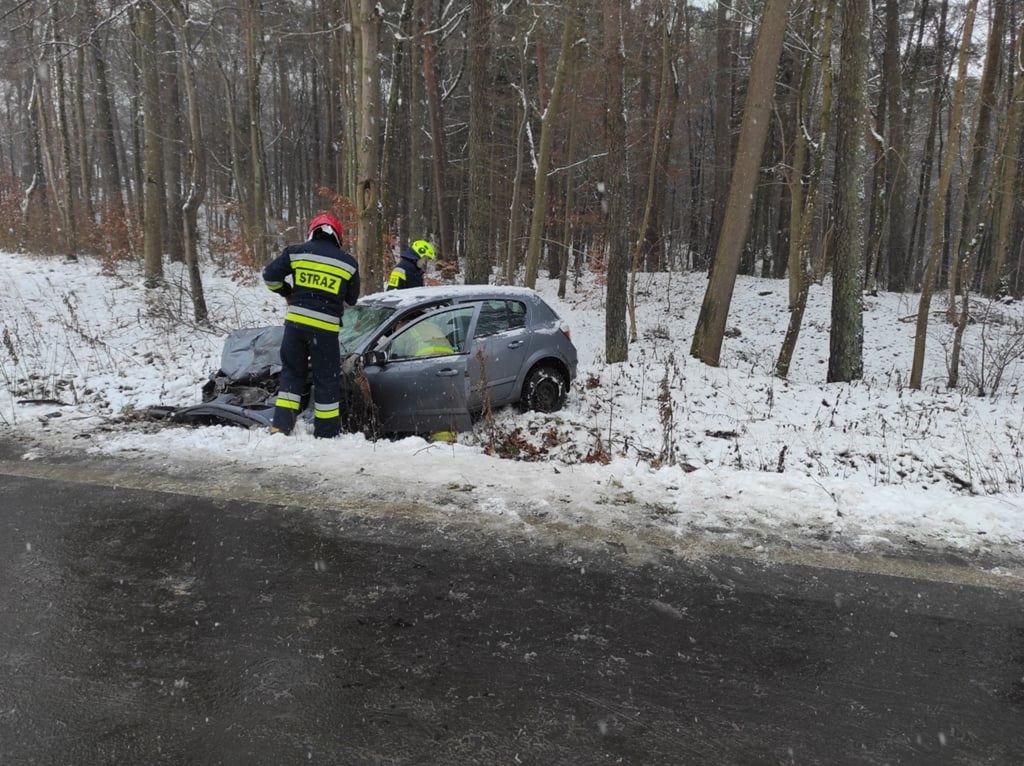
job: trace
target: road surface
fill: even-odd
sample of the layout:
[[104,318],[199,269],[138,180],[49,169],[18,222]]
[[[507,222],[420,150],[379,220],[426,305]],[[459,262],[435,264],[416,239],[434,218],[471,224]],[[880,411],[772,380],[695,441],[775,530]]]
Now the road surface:
[[0,474],[0,764],[176,763],[489,764],[1024,763],[1024,593],[1003,589],[732,558],[692,561],[663,550],[638,559],[608,545],[607,553],[549,541],[505,538],[349,511],[336,513]]

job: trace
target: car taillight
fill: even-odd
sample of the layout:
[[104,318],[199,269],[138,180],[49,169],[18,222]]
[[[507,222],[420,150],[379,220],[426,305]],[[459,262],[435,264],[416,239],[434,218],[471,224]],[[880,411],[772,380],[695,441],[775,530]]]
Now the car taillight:
[[566,322],[561,323],[559,328],[561,332],[565,335],[567,339],[571,340],[571,331],[569,326]]

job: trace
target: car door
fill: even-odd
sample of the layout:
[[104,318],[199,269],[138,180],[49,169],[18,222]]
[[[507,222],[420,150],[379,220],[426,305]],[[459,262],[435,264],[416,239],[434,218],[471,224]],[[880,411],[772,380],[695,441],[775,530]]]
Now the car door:
[[501,406],[511,401],[522,366],[530,351],[532,337],[526,326],[526,305],[518,300],[483,300],[475,328],[473,342],[469,358],[470,383],[469,404],[471,411],[483,410],[485,392],[488,399],[487,404],[491,407]]
[[474,305],[463,305],[430,312],[398,330],[384,348],[388,360],[382,364],[368,364],[364,368],[374,402],[377,406],[382,430],[386,433],[411,433],[428,434],[440,431],[468,430],[471,426],[468,404],[468,358],[469,338],[478,307]]

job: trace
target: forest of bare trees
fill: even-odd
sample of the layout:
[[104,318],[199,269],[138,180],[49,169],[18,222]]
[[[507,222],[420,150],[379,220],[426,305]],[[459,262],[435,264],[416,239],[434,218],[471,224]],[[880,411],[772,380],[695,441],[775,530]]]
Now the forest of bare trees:
[[[728,314],[737,275],[788,280],[790,327],[780,342],[776,374],[788,375],[810,287],[816,282],[832,286],[832,337],[828,380],[847,381],[862,375],[862,296],[880,290],[920,293],[912,387],[920,387],[928,325],[941,321],[955,328],[957,344],[969,320],[971,294],[1011,299],[1024,297],[1023,133],[1024,121],[1024,0],[637,0],[562,0],[558,3],[412,0],[238,0],[2,0],[0,15],[0,248],[142,264],[145,288],[160,289],[167,263],[184,262],[196,320],[205,318],[200,268],[209,261],[241,271],[263,265],[283,243],[302,239],[304,223],[317,209],[332,209],[346,223],[346,245],[358,256],[366,291],[380,288],[396,244],[423,237],[434,241],[444,274],[473,282],[535,283],[541,275],[560,280],[563,293],[587,274],[603,281],[607,293],[606,360],[623,361],[635,337],[636,274],[705,269],[710,277],[691,347],[694,357],[718,365]],[[957,347],[949,375],[956,386]]]

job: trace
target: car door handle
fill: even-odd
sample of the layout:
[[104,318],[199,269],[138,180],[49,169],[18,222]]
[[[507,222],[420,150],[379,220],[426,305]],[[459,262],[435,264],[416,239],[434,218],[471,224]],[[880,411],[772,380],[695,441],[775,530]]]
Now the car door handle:
[[436,372],[436,377],[452,377],[458,375],[459,371],[455,369],[447,368]]
[[508,348],[513,349],[520,347],[524,344],[524,340],[515,340],[508,343]]

